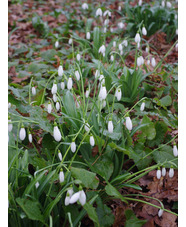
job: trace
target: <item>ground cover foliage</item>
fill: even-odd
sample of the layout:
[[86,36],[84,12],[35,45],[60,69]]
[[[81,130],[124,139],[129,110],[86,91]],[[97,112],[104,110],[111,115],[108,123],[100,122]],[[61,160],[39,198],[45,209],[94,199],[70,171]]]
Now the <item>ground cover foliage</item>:
[[9,25],[8,102],[8,210],[10,226],[114,226],[139,227],[168,226],[175,227],[179,224],[177,220],[178,206],[178,153],[177,149],[178,135],[178,39],[177,11],[178,5],[176,1],[86,1],[39,1],[9,0],[8,21]]

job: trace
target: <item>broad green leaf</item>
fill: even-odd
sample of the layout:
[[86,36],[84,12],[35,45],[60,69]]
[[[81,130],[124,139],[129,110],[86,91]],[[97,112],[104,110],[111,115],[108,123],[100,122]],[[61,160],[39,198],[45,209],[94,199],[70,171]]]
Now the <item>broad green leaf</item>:
[[57,54],[56,50],[52,49],[50,49],[41,53],[41,57],[45,60],[50,62],[51,61],[53,60],[55,55],[57,55]]
[[[147,139],[151,140],[155,138],[156,134],[156,132],[153,122],[151,122],[151,120],[145,115],[142,120],[141,124],[145,124],[146,126],[141,128],[141,130],[143,133],[147,138]],[[146,125],[147,124],[149,125]]]
[[108,195],[113,197],[117,199],[121,199],[123,202],[128,203],[116,188],[114,187],[109,183],[107,183],[107,186],[105,188],[106,192]]
[[71,172],[73,177],[81,181],[84,186],[84,187],[88,188],[95,189],[98,187],[99,182],[98,178],[97,178],[95,173],[88,171],[84,169],[79,168],[71,167]]
[[88,215],[90,219],[94,222],[95,226],[96,226],[100,227],[99,220],[95,209],[90,203],[86,203],[83,207],[87,212]]
[[166,107],[171,105],[172,104],[172,100],[170,96],[168,95],[166,96],[161,99],[160,98],[161,105]]
[[125,225],[125,227],[140,227],[144,225],[147,221],[145,220],[141,220],[136,217],[132,210],[126,210],[125,213],[125,215],[127,219]]

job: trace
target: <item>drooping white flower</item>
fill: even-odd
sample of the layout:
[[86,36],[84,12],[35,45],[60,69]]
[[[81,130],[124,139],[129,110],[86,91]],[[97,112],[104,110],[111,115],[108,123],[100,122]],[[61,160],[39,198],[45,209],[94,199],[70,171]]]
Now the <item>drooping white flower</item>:
[[58,101],[56,103],[56,110],[59,111],[60,109],[60,105]]
[[143,56],[140,56],[141,60],[141,65],[145,64],[144,63],[144,59]]
[[59,181],[60,183],[64,182],[64,177],[65,179],[64,174],[64,173],[62,169],[61,169],[59,173]]
[[74,153],[76,150],[76,145],[74,141],[71,143],[71,151]]
[[122,29],[125,27],[124,23],[123,22],[119,22],[118,25],[119,28]]
[[61,140],[61,133],[57,125],[55,124],[54,123],[53,135],[54,139],[58,142]]
[[176,144],[174,144],[173,149],[173,154],[176,158],[178,155],[178,150]]
[[154,56],[151,60],[151,63],[154,68],[156,66],[156,62]]
[[77,61],[80,61],[81,57],[82,56],[78,53],[76,57]]
[[123,48],[122,44],[119,44],[119,50],[122,51],[123,49]]
[[108,123],[108,131],[109,133],[113,133],[113,124],[112,120],[109,120]]
[[60,151],[58,149],[58,157],[61,162],[62,160],[62,155]]
[[79,191],[75,193],[71,196],[70,201],[70,202],[68,203],[73,204],[79,200],[80,192]]
[[106,99],[107,93],[106,88],[103,84],[103,87],[102,85],[99,93],[99,97],[101,101],[102,100]]
[[86,35],[86,39],[88,39],[89,41],[90,37],[90,32],[87,32]]
[[162,176],[164,177],[166,174],[166,168],[164,166],[162,169]]
[[87,3],[83,3],[82,5],[82,9],[86,10],[87,8],[88,10],[88,4]]
[[121,43],[126,47],[128,46],[128,42],[129,41],[125,40]]
[[150,60],[148,58],[147,63],[147,65],[150,65]]
[[65,84],[64,79],[61,83],[61,89],[64,90],[65,88]]
[[174,170],[175,169],[171,168],[169,170],[169,176],[171,179],[174,175]]
[[149,48],[148,45],[145,49],[145,52],[148,53],[149,52]]
[[141,6],[142,4],[142,0],[139,0],[138,5]]
[[80,75],[78,69],[77,71],[76,69],[75,74],[77,81],[81,80],[80,79]]
[[145,27],[143,27],[142,29],[142,33],[145,37],[147,35],[147,31]]
[[86,195],[84,191],[82,190],[78,192],[80,193],[79,196],[79,201],[82,206],[86,203]]
[[99,80],[101,85],[105,84],[105,79],[104,75],[101,74],[99,77]]
[[70,203],[70,196],[68,194],[68,192],[65,198],[65,206],[68,206]]
[[55,48],[57,49],[59,47],[59,43],[58,39],[55,43]]
[[111,12],[108,10],[106,10],[103,14],[104,18],[105,17],[108,15],[110,18],[111,16]]
[[136,43],[140,43],[141,39],[140,35],[138,34],[140,33],[136,33],[135,37],[135,41]]
[[102,45],[99,49],[98,53],[100,53],[104,54],[106,50],[105,45]]
[[87,87],[85,95],[87,99],[89,96],[90,91]]
[[142,102],[141,107],[140,105],[140,110],[141,112],[144,111],[145,106],[145,102]]
[[32,87],[32,95],[35,96],[36,94],[36,89],[33,85]]
[[52,110],[52,106],[50,102],[49,101],[47,108],[48,113],[50,114]]
[[139,50],[140,46],[140,43],[141,42],[137,43],[137,47]]
[[84,128],[87,133],[90,129],[90,125],[87,123],[89,122],[85,122],[83,119],[84,123]]
[[70,38],[68,42],[70,46],[72,43],[72,38]]
[[178,29],[176,29],[176,35],[178,35]]
[[51,91],[53,95],[57,93],[57,83],[54,83],[52,87],[52,90]]
[[110,31],[112,34],[114,31],[114,30],[111,26]]
[[104,24],[106,27],[109,23],[109,19],[105,19]]
[[102,13],[103,15],[101,8],[98,8],[96,11],[96,17],[99,16],[103,17],[102,16]]
[[162,1],[162,5],[161,3],[162,7],[165,7],[165,1]]
[[73,82],[71,77],[70,76],[67,82],[67,88],[68,90],[72,89]]
[[[103,33],[106,33],[107,32],[107,28],[105,27],[104,26]],[[104,52],[103,56],[105,54]]]
[[53,100],[55,103],[58,99],[56,94],[53,94]]
[[8,106],[8,110],[11,106],[11,103],[9,101]]
[[95,145],[95,141],[93,135],[91,135],[90,138],[90,145],[93,146]]
[[171,8],[172,6],[173,5],[169,2],[166,3],[167,8]]
[[141,66],[142,62],[141,61],[141,56],[137,57],[137,65],[138,67]]
[[118,88],[117,90],[116,88],[116,92],[115,95],[118,101],[120,101],[122,96],[122,93],[120,88]]
[[58,68],[58,76],[61,77],[62,77],[63,73],[63,67],[60,65]]
[[11,120],[10,118],[8,121],[9,122],[8,125],[8,132],[11,132],[13,127],[13,123],[12,125]]
[[113,47],[116,47],[116,41],[113,41]]
[[159,209],[158,214],[159,218],[160,217],[162,216],[164,211],[161,209]]
[[160,179],[161,177],[161,170],[159,168],[156,173],[157,179]]
[[129,131],[133,130],[132,129],[132,122],[130,118],[131,117],[126,117],[126,126]]
[[118,6],[118,10],[121,11],[121,6]]
[[33,134],[29,133],[28,138],[30,143],[32,143],[32,135]]
[[39,182],[36,182],[35,186],[36,188],[36,190],[39,186],[40,185]]
[[26,131],[23,125],[20,130],[19,135],[20,140],[24,141],[23,140],[25,139],[26,135]]
[[114,59],[114,57],[115,56],[111,55],[110,59],[113,63]]

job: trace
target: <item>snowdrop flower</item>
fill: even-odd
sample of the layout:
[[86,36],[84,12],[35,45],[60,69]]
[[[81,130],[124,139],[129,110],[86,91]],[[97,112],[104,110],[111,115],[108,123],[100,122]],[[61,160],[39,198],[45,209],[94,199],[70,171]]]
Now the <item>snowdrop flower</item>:
[[69,203],[72,204],[76,203],[79,199],[80,193],[79,191],[75,193],[71,196]]
[[36,182],[35,186],[36,188],[36,190],[39,186],[40,185],[39,182]]
[[169,170],[169,176],[171,179],[174,175],[174,170],[175,169],[171,168]]
[[156,62],[154,56],[151,60],[151,63],[154,68],[156,66]]
[[126,47],[128,46],[128,42],[129,41],[125,40],[121,43]]
[[99,70],[96,70],[95,75],[95,79],[99,78],[100,74]]
[[149,51],[148,45],[145,49],[145,52],[148,53]]
[[23,140],[25,139],[26,135],[26,131],[23,125],[22,126],[20,130],[19,135],[20,140],[24,141]]
[[64,173],[62,169],[61,168],[59,175],[59,181],[60,183],[64,182]]
[[148,58],[147,63],[147,65],[150,65],[150,60]]
[[108,131],[109,133],[113,133],[113,123],[111,119],[109,119],[108,124]]
[[102,45],[99,49],[98,53],[100,53],[104,54],[106,50],[105,45]]
[[76,57],[77,61],[80,61],[81,57],[82,56],[78,53]]
[[145,106],[145,102],[142,102],[141,107],[140,105],[140,110],[141,112],[144,111]]
[[114,30],[111,26],[110,31],[112,34],[114,31]]
[[13,127],[13,123],[12,125],[11,120],[10,118],[8,121],[9,122],[8,125],[8,132],[11,132]]
[[163,210],[161,208],[158,212],[158,216],[161,217],[163,214]]
[[79,193],[80,193],[79,196],[79,201],[82,206],[86,203],[86,195],[84,191],[82,190],[80,190]]
[[103,84],[101,87],[99,94],[100,101],[101,100],[102,100],[106,99],[107,93],[105,85]]
[[162,5],[161,3],[162,7],[165,7],[165,1],[162,1]]
[[145,27],[143,27],[142,29],[142,33],[145,37],[147,35],[147,31]]
[[137,65],[138,67],[141,66],[142,62],[141,61],[141,57],[140,55],[137,59]]
[[116,92],[115,95],[118,101],[120,101],[122,96],[121,89],[119,87],[117,90],[116,88]]
[[121,6],[118,6],[118,10],[121,11]]
[[132,129],[132,122],[130,118],[131,117],[126,117],[126,126],[129,131],[133,130]]
[[61,134],[59,129],[56,123],[54,123],[53,136],[54,138],[58,143],[61,139]]
[[85,95],[87,99],[89,96],[90,91],[87,87]]
[[90,37],[90,32],[87,32],[86,35],[86,39],[88,39],[89,41]]
[[70,76],[67,83],[67,88],[68,90],[72,89],[73,82],[71,76]]
[[116,47],[116,41],[113,41],[113,47]]
[[114,59],[114,57],[115,56],[111,55],[110,59],[113,63]]
[[59,43],[58,39],[55,43],[55,48],[57,49],[59,47]]
[[118,27],[121,29],[123,29],[125,25],[123,24],[125,23],[122,22],[118,23]]
[[72,186],[68,189],[67,193],[68,193],[70,197],[72,196],[74,192]]
[[91,135],[90,138],[90,145],[93,146],[95,145],[95,141],[93,135]]
[[178,29],[176,29],[176,35],[178,35]]
[[[104,26],[103,32],[106,33],[107,32],[107,28],[105,27]],[[105,53],[102,54],[105,56]]]
[[109,19],[107,19],[104,21],[104,25],[107,26],[109,23]]
[[65,89],[65,85],[64,80],[62,80],[61,85],[61,89],[64,90]]
[[52,94],[56,94],[57,92],[57,83],[55,82],[52,87],[52,91],[51,89]]
[[99,16],[103,17],[102,16],[102,12],[101,8],[98,8],[96,11],[96,17]]
[[33,85],[32,90],[32,95],[35,96],[36,94],[36,89]]
[[119,44],[119,50],[122,51],[123,49],[123,48],[122,44]]
[[85,9],[83,10],[88,9],[88,4],[87,3],[83,3],[82,5],[82,9]]
[[50,114],[52,110],[52,106],[50,102],[49,101],[47,108],[48,113]]
[[58,68],[58,76],[61,77],[62,77],[63,73],[63,67],[60,65]]
[[123,55],[123,50],[121,50],[120,53],[120,55]]
[[70,38],[68,42],[70,46],[72,43],[72,38]]
[[11,103],[9,101],[8,106],[8,110],[11,106]]
[[166,174],[166,168],[164,166],[162,169],[162,176],[164,177]]
[[80,77],[79,70],[78,72],[76,69],[75,74],[77,81],[81,80],[80,79]]
[[60,105],[58,101],[56,103],[56,110],[59,111],[60,109]]
[[143,56],[140,56],[141,60],[141,65],[145,64],[144,63],[144,59]]
[[28,138],[30,143],[32,143],[32,134],[29,132]]
[[160,179],[161,177],[161,170],[159,168],[156,173],[157,179]]
[[58,152],[58,157],[61,162],[62,160],[62,155],[59,149]]
[[70,197],[68,191],[67,194],[65,198],[65,206],[68,206],[70,203]]
[[135,37],[135,41],[136,43],[140,43],[141,39],[139,33],[136,33]]
[[76,145],[74,141],[71,143],[71,151],[74,153],[76,150]]
[[174,144],[173,149],[173,154],[176,158],[178,155],[178,150],[176,144]]
[[90,125],[86,122],[83,120],[85,125],[84,126],[85,131],[88,132],[90,129]]
[[111,16],[111,12],[108,10],[106,10],[103,14],[104,18],[105,17],[108,15],[110,18]]
[[56,102],[57,100],[58,99],[56,94],[53,94],[53,101]]
[[139,0],[138,5],[141,6],[142,4],[142,0]]
[[137,47],[139,50],[140,46],[140,43],[137,43]]
[[169,2],[166,3],[166,4],[168,8],[171,8],[172,6],[173,5]]

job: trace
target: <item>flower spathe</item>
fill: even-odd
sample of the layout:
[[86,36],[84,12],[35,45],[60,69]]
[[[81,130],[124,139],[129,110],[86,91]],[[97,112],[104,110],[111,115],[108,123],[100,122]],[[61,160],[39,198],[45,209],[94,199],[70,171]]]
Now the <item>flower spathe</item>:
[[71,145],[71,151],[74,153],[76,150],[76,146],[75,142],[72,142]]
[[62,77],[63,73],[63,67],[60,65],[58,68],[58,76],[61,77]]
[[26,135],[26,131],[24,127],[22,126],[20,130],[19,135],[20,140],[24,141],[23,140],[25,139]]
[[126,117],[126,126],[129,131],[133,130],[132,129],[132,122],[130,118],[131,117]]
[[54,125],[53,134],[54,139],[58,142],[61,140],[61,133],[57,125]]

